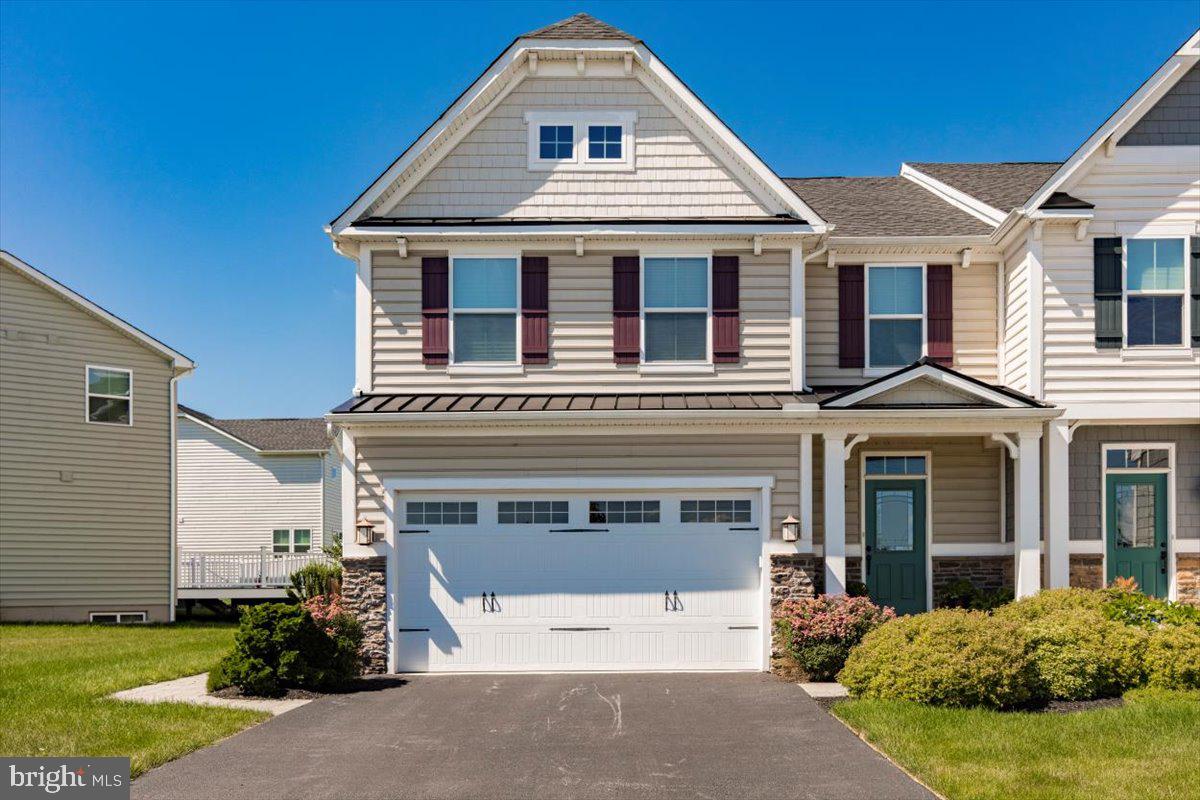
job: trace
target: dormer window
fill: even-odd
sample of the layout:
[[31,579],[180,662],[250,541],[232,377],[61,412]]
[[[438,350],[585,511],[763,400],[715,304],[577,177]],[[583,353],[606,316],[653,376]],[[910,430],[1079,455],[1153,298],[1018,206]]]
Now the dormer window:
[[529,110],[525,115],[528,131],[528,168],[532,171],[630,171],[634,169],[634,130],[637,112],[618,110],[568,110]]

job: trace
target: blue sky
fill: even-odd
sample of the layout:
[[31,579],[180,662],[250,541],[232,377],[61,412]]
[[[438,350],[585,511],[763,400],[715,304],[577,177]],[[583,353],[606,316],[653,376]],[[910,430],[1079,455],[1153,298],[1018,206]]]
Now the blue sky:
[[347,397],[353,384],[353,266],[333,253],[322,229],[517,35],[583,10],[639,36],[781,175],[889,175],[910,161],[1050,160],[1064,158],[1200,24],[1200,7],[1194,1],[1131,3],[626,3],[622,2],[143,4],[4,3],[0,8],[0,245],[197,360],[200,369],[181,384],[181,400],[217,416],[319,415]]

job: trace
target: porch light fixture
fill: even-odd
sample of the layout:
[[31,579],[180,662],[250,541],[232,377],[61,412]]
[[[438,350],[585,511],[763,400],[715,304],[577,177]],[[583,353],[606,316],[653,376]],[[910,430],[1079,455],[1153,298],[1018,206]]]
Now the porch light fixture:
[[782,540],[789,542],[794,542],[799,540],[799,521],[793,516],[789,514],[782,522]]
[[364,515],[360,515],[355,524],[356,536],[355,540],[357,544],[365,545],[373,543],[375,527],[373,523]]

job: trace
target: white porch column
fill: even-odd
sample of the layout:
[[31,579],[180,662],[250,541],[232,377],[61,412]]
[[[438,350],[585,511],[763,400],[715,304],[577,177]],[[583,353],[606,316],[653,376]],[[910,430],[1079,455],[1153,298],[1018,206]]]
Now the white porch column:
[[1069,586],[1069,452],[1071,437],[1070,422],[1063,420],[1053,420],[1048,427],[1048,462],[1046,467],[1047,481],[1047,519],[1046,542],[1047,582],[1048,588],[1064,588]]
[[1026,431],[1018,434],[1018,453],[1014,485],[1015,493],[1015,587],[1015,595],[1019,598],[1035,594],[1041,589],[1040,546],[1040,431]]
[[813,435],[809,433],[802,433],[800,444],[800,471],[799,480],[800,502],[800,539],[810,547],[813,541]]
[[824,559],[825,593],[831,595],[846,594],[845,470],[845,444],[846,434],[842,432],[823,433],[824,457],[824,536],[823,545]]

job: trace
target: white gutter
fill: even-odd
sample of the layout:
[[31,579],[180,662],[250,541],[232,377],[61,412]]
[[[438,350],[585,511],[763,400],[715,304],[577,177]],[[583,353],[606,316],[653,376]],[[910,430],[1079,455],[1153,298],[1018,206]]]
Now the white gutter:
[[664,223],[642,224],[625,227],[598,222],[573,225],[536,224],[530,225],[492,225],[392,226],[381,227],[359,226],[348,227],[340,233],[339,237],[359,237],[402,236],[440,238],[456,238],[541,235],[557,237],[590,236],[629,236],[699,234],[746,235],[798,235],[820,233],[815,227],[807,223],[785,224],[735,224],[718,222],[702,224],[680,224]]

